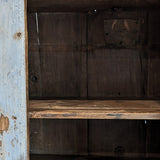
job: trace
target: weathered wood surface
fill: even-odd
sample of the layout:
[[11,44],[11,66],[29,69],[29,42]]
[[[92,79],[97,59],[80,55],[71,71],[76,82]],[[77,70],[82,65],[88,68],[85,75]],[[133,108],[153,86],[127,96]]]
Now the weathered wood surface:
[[[61,156],[45,155],[31,155],[31,160],[54,160],[52,159],[57,160],[150,160],[151,158],[143,158],[145,157],[141,158],[143,157],[138,158],[136,157],[132,158],[116,157],[112,158],[114,157],[99,156]],[[160,160],[157,158],[153,158],[151,159],[154,160]]]
[[92,10],[96,8],[98,9],[102,9],[112,7],[154,7],[160,6],[160,4],[159,0],[131,0],[133,1],[127,0],[44,0],[28,0],[28,4],[30,12],[31,11],[50,11],[48,10],[57,11],[77,11],[77,10],[81,11],[81,10],[85,11]]
[[[118,12],[107,11],[92,15],[87,16],[83,13],[70,13],[66,12],[46,13],[28,13],[29,45],[29,84],[30,98],[35,99],[74,98],[99,98],[103,99],[116,97],[121,98],[135,98],[143,97],[146,95],[145,86],[147,82],[144,80],[146,71],[144,53],[145,52],[137,47],[142,44],[145,31],[144,27],[147,22],[145,18],[146,12],[134,10],[130,11],[120,10]],[[133,44],[133,40],[131,35],[135,35],[140,40]],[[113,22],[116,22],[113,31],[112,28]],[[125,29],[125,35],[120,31]],[[118,38],[117,34],[122,36]],[[103,23],[107,21],[107,25]],[[129,27],[129,30],[125,27]],[[130,42],[127,45],[126,42]]]
[[160,51],[155,51],[149,50],[148,53],[149,60],[148,61],[148,96],[151,97],[160,97],[160,73],[159,69],[160,63]]
[[[146,126],[145,122],[141,120],[132,121],[134,120],[73,120],[68,120],[64,119],[64,120],[58,119],[60,120],[50,119],[30,119],[31,147],[31,154],[42,154],[65,155],[87,155],[96,156],[94,155],[117,157],[117,156],[132,157],[145,156]],[[156,144],[154,140],[154,146],[158,145],[159,140]],[[160,140],[156,135],[155,139]]]
[[[146,11],[145,9],[139,10],[129,10],[125,11],[121,10],[111,10],[104,13],[97,11],[97,13],[87,14],[89,22],[89,27],[84,22],[78,22],[84,19],[78,18],[69,19],[71,13],[37,13],[39,24],[39,30],[43,31],[39,40],[41,42],[39,48],[37,41],[39,37],[36,30],[36,13],[29,13],[29,20],[30,54],[30,84],[30,95],[31,99],[45,97],[51,98],[51,93],[54,99],[57,95],[52,88],[61,88],[61,83],[56,86],[54,85],[56,73],[62,72],[61,81],[69,75],[74,73],[65,74],[66,68],[60,62],[55,60],[58,57],[64,58],[72,54],[67,54],[73,51],[72,45],[66,46],[65,45],[55,46],[54,43],[61,44],[61,42],[66,43],[72,42],[72,39],[60,39],[63,35],[57,36],[59,39],[55,38],[58,33],[54,34],[53,28],[59,28],[64,34],[67,27],[66,25],[70,19],[73,26],[77,28],[77,24],[86,26],[83,32],[87,32],[88,40],[87,38],[88,48],[84,46],[85,43],[80,44],[84,47],[73,48],[79,52],[83,49],[90,51],[89,56],[90,67],[89,68],[90,77],[88,77],[93,87],[89,89],[90,97],[111,97],[115,96],[120,99],[122,97],[131,98],[135,97],[146,98],[142,96],[155,98],[160,95],[159,86],[160,80],[159,71],[159,50],[151,51],[159,48],[159,14]],[[43,153],[52,154],[72,154],[80,155],[87,149],[86,154],[93,155],[106,155],[117,156],[122,154],[130,157],[141,156],[153,156],[158,157],[160,152],[159,121],[134,121],[110,120],[110,122],[107,120],[81,120],[77,123],[71,120],[31,119],[31,153],[39,154]],[[119,44],[121,40],[117,38],[116,34],[123,29],[127,30],[123,23],[127,21],[129,28],[135,26],[131,26],[130,20],[141,22],[141,27],[137,30],[140,35],[141,41],[135,45],[123,43]],[[118,19],[121,19],[123,26],[119,28],[120,23],[116,23],[113,30],[108,30],[103,26],[112,28],[112,23]],[[42,70],[48,74],[54,74],[41,81]],[[150,44],[151,50],[146,53],[147,46],[143,49],[142,43],[146,45],[148,40]],[[67,98],[71,90],[58,90]],[[86,134],[89,134],[89,147],[86,148],[85,138]],[[61,25],[57,23],[62,17],[66,18]],[[46,54],[47,56],[42,65],[40,59]],[[77,33],[73,33],[69,29],[69,35],[81,36]],[[72,79],[62,83],[72,83],[76,79]],[[60,67],[53,67],[55,62],[62,66]],[[80,140],[83,144],[77,144],[76,138]],[[83,52],[82,58],[88,54]],[[108,43],[110,38],[112,38],[111,44]],[[52,6],[46,9],[49,12]],[[127,34],[121,38],[129,37]],[[65,52],[65,54],[58,55],[61,52]],[[54,84],[48,85],[47,81]],[[50,45],[46,47],[46,41]],[[73,63],[67,58],[67,62]],[[77,129],[81,133],[77,135]],[[69,69],[72,72],[76,69]],[[107,25],[103,22],[108,21]],[[140,46],[141,50],[137,50]],[[80,68],[77,64],[76,68]],[[92,89],[95,91],[93,95]],[[47,4],[47,1],[42,2]],[[72,136],[72,141],[69,137]],[[61,157],[56,158],[61,160]],[[58,7],[56,9],[60,11]],[[92,73],[96,73],[94,76]]]
[[27,82],[27,56],[26,23],[26,2],[23,0],[0,0],[0,160],[28,160],[27,123]]
[[146,147],[146,124],[141,120],[93,120],[89,120],[89,149],[89,155],[100,155],[107,156],[105,155],[119,157],[121,156],[126,157],[145,157]]
[[160,29],[159,31],[160,25],[160,14],[159,10],[157,11],[156,9],[154,12],[150,12],[149,15],[149,19],[148,17],[149,21],[149,31],[148,35],[149,33],[148,39],[149,37],[149,47],[153,50],[158,49],[156,50],[160,50],[160,37],[159,39],[160,35]]
[[44,100],[46,101],[38,100],[34,100],[30,102],[29,112],[30,118],[40,118],[61,119],[160,119],[160,101],[154,101],[136,100],[132,101],[126,100],[106,100],[102,101],[96,100],[66,100],[62,101],[54,100]]
[[96,98],[121,97],[130,97],[128,98],[137,97],[142,97],[143,95],[143,73],[141,70],[141,62],[140,58],[141,52],[140,54],[137,50],[119,49],[120,50],[114,49],[100,49],[89,53],[88,64],[88,97],[92,98]]
[[145,63],[144,50],[140,49],[139,46],[143,48],[142,43],[144,43],[144,38],[146,28],[143,27],[146,25],[146,12],[136,10],[128,11],[121,10],[117,12],[108,11],[102,12],[98,14],[88,16],[88,42],[89,46],[93,46],[96,48],[88,51],[88,97],[93,98],[104,98],[118,97],[120,98],[125,97],[128,99],[135,97],[144,97],[146,92],[145,89],[145,74],[146,70]]
[[[29,40],[29,62],[30,84],[30,98],[49,98],[62,97],[60,98],[69,97],[75,98],[80,97],[85,97],[86,95],[86,52],[82,51],[82,47],[86,44],[86,18],[84,14],[74,13],[41,13],[35,14],[31,13],[33,14],[28,14],[28,18]],[[39,31],[36,34],[36,28]],[[35,23],[37,20],[37,24]]]
[[43,154],[64,155],[87,155],[88,145],[87,121],[88,120],[63,120],[59,119],[59,120],[38,119],[31,119],[30,122],[30,149],[31,147],[30,153],[33,154]]

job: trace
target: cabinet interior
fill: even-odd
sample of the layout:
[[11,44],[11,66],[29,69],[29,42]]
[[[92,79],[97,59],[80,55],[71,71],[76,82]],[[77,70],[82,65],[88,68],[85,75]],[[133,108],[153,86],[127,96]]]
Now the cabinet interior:
[[160,64],[160,2],[157,0],[146,0],[142,1],[138,0],[124,0],[120,1],[114,0],[66,0],[48,0],[44,1],[40,0],[28,0],[28,45],[29,79],[29,91],[30,103],[29,107],[30,125],[30,150],[33,160],[40,154],[42,159],[47,155],[53,155],[47,159],[61,160],[65,159],[69,160],[74,159],[108,159],[117,158],[121,159],[134,158],[160,158],[160,140],[159,136],[160,130],[160,74],[159,70]]

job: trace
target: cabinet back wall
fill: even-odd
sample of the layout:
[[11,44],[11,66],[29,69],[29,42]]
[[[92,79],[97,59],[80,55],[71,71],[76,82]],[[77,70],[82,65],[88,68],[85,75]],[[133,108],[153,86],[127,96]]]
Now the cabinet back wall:
[[[160,12],[156,10],[138,9],[109,9],[105,11],[77,12],[66,12],[34,12],[28,13],[29,51],[29,91],[30,99],[157,99],[160,95],[160,74],[159,70],[160,64],[160,29],[160,20],[159,18]],[[131,157],[136,156],[143,156],[147,153],[151,156],[160,156],[160,139],[158,133],[160,133],[160,125],[159,121],[137,121],[115,120],[31,120],[30,126],[31,136],[31,153],[35,154],[86,155],[92,155],[127,156]]]

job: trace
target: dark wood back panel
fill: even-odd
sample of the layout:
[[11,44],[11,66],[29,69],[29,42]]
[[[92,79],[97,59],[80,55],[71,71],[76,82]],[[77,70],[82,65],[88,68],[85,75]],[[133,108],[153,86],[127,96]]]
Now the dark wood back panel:
[[85,38],[86,34],[84,29],[86,29],[85,22],[86,22],[84,14],[68,13],[40,13],[38,14],[33,14],[29,15],[29,35],[31,35],[31,41],[29,41],[29,55],[30,79],[30,97],[35,98],[77,98],[86,94],[83,88],[86,84],[85,79],[85,70],[82,68],[85,67],[85,55],[82,51],[82,47],[84,46],[86,42]]
[[142,157],[145,155],[146,149],[146,141],[145,143],[146,137],[146,126],[144,122],[145,121],[135,121],[127,120],[129,121],[121,120],[90,120],[89,123],[89,154],[92,155],[102,155],[115,156],[120,157],[118,156],[133,157]]
[[142,70],[142,66],[141,53],[136,50],[124,49],[98,49],[93,52],[89,53],[88,68],[88,96],[92,98],[97,98],[122,97],[126,97],[131,98],[140,97],[144,96],[143,87],[143,78],[144,74]]
[[119,10],[114,12],[108,11],[97,13],[90,13],[86,14],[80,13],[30,13],[28,17],[29,23],[29,52],[30,94],[30,98],[112,98],[142,98],[146,95],[147,81],[146,75],[147,71],[146,62],[147,64],[144,47],[146,24],[147,22],[146,17],[146,13],[141,11],[127,11]]
[[86,155],[87,153],[88,143],[87,138],[88,140],[87,129],[87,125],[86,120],[31,120],[30,123],[30,143],[31,141],[30,152],[33,154],[44,154],[65,155]]
[[147,49],[148,57],[148,96],[151,97],[160,97],[160,73],[159,69],[160,65],[160,28],[160,12],[155,10],[155,11],[149,13],[148,17],[148,51]]
[[[91,99],[102,98],[106,99],[117,98],[119,99],[124,98],[128,99],[137,98],[159,98],[160,94],[159,85],[160,85],[159,64],[160,59],[159,52],[159,13],[154,11],[119,11],[111,10],[108,12],[96,13],[92,12],[88,13],[28,13],[29,44],[29,86],[31,99],[54,98],[93,98]],[[72,120],[68,121],[60,120],[33,120],[31,123],[31,153],[35,154],[68,154],[81,155],[79,154],[102,155],[120,156],[126,155],[132,157],[137,156],[159,156],[159,122],[149,121],[134,121],[82,120],[76,121]],[[138,40],[134,41],[137,36]]]
[[117,97],[136,98],[144,97],[146,92],[145,87],[146,83],[144,83],[146,69],[144,69],[145,62],[144,51],[142,49],[144,46],[146,23],[146,13],[141,11],[126,11],[119,10],[115,11],[107,11],[100,13],[93,13],[88,16],[88,43],[90,49],[88,53],[88,94],[89,98],[113,98]]
[[28,7],[29,11],[44,11],[46,12],[51,11],[55,12],[56,11],[83,11],[94,10],[95,8],[99,9],[103,9],[115,7],[139,7],[146,7],[150,8],[152,7],[157,8],[155,7],[160,6],[160,4],[159,0],[131,0],[133,1],[129,0],[92,0],[56,0],[28,0]]

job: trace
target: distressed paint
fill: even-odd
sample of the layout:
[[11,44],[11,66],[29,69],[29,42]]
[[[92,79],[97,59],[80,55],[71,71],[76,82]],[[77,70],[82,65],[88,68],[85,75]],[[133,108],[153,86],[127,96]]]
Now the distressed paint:
[[9,126],[9,121],[8,117],[4,117],[2,113],[0,119],[0,135],[1,133],[3,136],[3,132],[6,131],[7,133]]
[[25,15],[26,9],[25,10],[26,4],[24,0],[0,0],[0,160],[28,160],[27,131],[27,86],[26,82],[27,82],[26,66],[27,61],[26,60],[27,49],[26,36],[26,19]]

